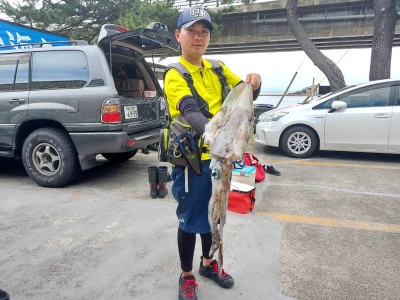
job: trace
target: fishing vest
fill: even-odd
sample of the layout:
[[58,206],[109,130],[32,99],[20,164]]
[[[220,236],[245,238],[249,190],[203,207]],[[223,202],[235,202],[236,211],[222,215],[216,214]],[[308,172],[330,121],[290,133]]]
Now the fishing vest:
[[[203,148],[203,137],[193,138],[191,127],[186,120],[183,115],[176,116],[172,121],[167,104],[167,113],[170,123],[168,127],[160,130],[159,160],[163,162],[169,162],[175,166],[192,167],[196,175],[202,175],[201,164],[202,154],[207,152],[207,148]],[[192,76],[185,66],[179,62],[168,65],[164,75],[171,69],[175,69],[186,81],[194,99],[195,99],[202,114],[209,119],[214,116],[209,110],[208,102],[203,99],[196,90],[194,86],[194,82]],[[217,60],[206,60],[212,64],[212,70],[219,78],[221,85],[221,92],[223,102],[231,90],[228,84],[221,65]]]
[[[169,69],[175,69],[186,81],[194,98],[196,101],[200,110],[205,117],[209,119],[213,117],[213,114],[209,112],[208,104],[197,92],[194,86],[194,82],[192,77],[190,73],[184,65],[178,62],[169,64],[164,74],[164,78]],[[218,77],[220,81],[222,89],[221,88],[222,101],[224,101],[231,89],[227,83],[225,75],[223,73],[223,69],[221,65],[222,62],[216,60],[208,59],[206,60],[212,64],[212,70]]]

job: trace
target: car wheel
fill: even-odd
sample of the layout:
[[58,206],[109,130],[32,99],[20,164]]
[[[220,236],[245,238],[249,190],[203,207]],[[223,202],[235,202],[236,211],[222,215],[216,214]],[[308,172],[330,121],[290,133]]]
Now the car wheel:
[[77,152],[68,134],[59,129],[51,128],[41,128],[31,133],[24,142],[22,152],[23,164],[26,171],[33,181],[44,187],[63,187],[79,176],[80,170]]
[[130,158],[134,157],[138,150],[139,149],[135,149],[128,152],[118,153],[105,153],[101,155],[106,159],[111,162],[123,162],[130,159]]
[[288,129],[290,130],[286,131],[282,137],[281,146],[286,155],[297,158],[305,158],[311,156],[315,151],[317,147],[317,139],[315,133],[310,129],[302,126],[298,126]]

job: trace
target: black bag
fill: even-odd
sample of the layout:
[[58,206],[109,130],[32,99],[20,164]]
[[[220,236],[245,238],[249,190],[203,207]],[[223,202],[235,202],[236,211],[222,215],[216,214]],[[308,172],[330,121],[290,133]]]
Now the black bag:
[[188,167],[192,167],[197,175],[201,175],[201,157],[203,145],[203,138],[201,137],[196,139],[194,138],[195,134],[191,127],[182,115],[181,115],[172,121],[169,127],[161,130],[160,133],[160,140],[158,156],[159,160],[164,162],[168,162],[176,166]]

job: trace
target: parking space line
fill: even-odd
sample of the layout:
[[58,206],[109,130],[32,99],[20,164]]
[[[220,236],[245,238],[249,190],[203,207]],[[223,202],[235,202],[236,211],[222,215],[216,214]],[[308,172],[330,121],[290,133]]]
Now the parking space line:
[[358,194],[362,195],[375,196],[389,198],[400,198],[400,194],[372,192],[365,192],[361,191],[353,190],[338,188],[330,186],[315,185],[309,184],[287,183],[281,183],[283,184],[275,183],[268,183],[268,186],[275,186],[290,187],[303,188],[316,189],[331,190],[352,194]]
[[307,160],[301,159],[303,160],[279,160],[278,159],[274,160],[268,161],[269,164],[276,163],[283,164],[304,165],[324,166],[329,167],[351,167],[358,168],[377,169],[398,170],[400,170],[400,165],[398,166],[390,166],[366,164],[343,163],[335,162],[329,162],[319,161]]
[[398,166],[379,165],[371,164],[363,164],[347,163],[331,162],[317,161],[304,159],[298,160],[276,159],[272,160],[268,160],[268,164],[289,164],[310,165],[330,166],[333,167],[352,167],[363,168],[384,169],[389,169],[400,170],[400,165]]
[[290,163],[294,164],[315,165],[327,166],[342,167],[351,167],[364,168],[385,169],[393,169],[400,170],[400,166],[385,166],[381,165],[363,164],[348,163],[328,162],[310,161],[306,161],[302,160],[303,161],[293,161]]
[[380,231],[389,232],[400,233],[400,224],[386,224],[374,222],[370,222],[351,220],[328,218],[312,217],[287,214],[264,212],[255,212],[259,215],[271,217],[279,221],[284,222],[295,223],[299,223],[332,227],[336,227],[356,229],[372,231]]

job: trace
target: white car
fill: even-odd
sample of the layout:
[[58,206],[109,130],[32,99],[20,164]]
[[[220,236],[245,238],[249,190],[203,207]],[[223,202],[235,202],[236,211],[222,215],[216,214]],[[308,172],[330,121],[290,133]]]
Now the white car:
[[255,141],[268,146],[279,147],[290,157],[303,158],[311,156],[317,150],[344,151],[400,154],[400,80],[389,79],[369,82],[355,86],[351,86],[311,101],[293,106],[273,109],[260,115],[257,123]]

